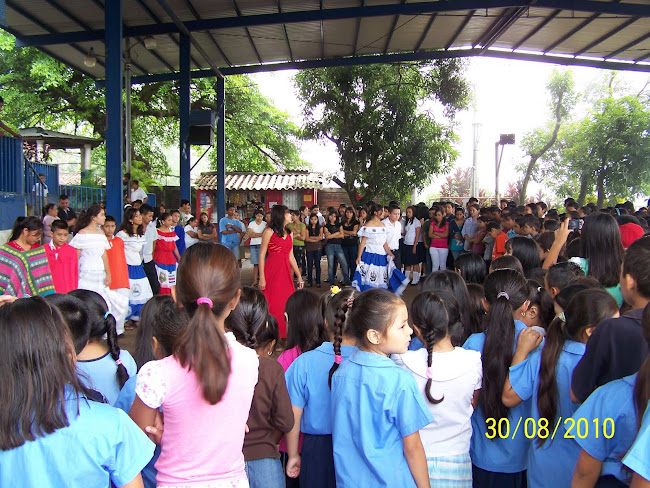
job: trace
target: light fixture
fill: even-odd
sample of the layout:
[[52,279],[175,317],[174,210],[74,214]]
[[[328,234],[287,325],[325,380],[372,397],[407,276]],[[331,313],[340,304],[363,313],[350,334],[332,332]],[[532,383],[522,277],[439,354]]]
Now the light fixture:
[[91,47],[87,56],[86,54],[83,61],[85,66],[91,68],[95,67],[97,62],[97,58],[95,56],[94,52],[94,48]]
[[157,46],[157,40],[152,36],[148,36],[144,38],[144,45],[147,50],[152,50],[156,48]]

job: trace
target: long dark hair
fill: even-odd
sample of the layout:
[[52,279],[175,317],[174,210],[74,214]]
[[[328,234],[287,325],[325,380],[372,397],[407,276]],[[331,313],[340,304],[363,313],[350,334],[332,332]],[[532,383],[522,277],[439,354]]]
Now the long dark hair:
[[[357,220],[355,211],[353,207],[349,206],[345,210],[344,214],[344,218],[342,222],[343,225],[350,226],[358,225],[359,221]],[[347,215],[348,211],[352,213],[352,217],[348,220]]]
[[523,276],[524,272],[523,268],[518,258],[514,256],[510,255],[503,255],[493,260],[490,266],[490,272],[492,272],[503,269],[509,269],[514,270],[518,272]]
[[[120,358],[120,348],[118,342],[115,317],[111,314],[104,298],[96,292],[82,289],[77,289],[70,292],[69,294],[83,301],[88,307],[90,324],[90,329],[89,340],[99,340],[106,334],[109,353],[112,359],[117,363]],[[129,378],[129,375],[125,367],[120,361],[117,365],[116,377],[120,390]]]
[[470,326],[469,335],[475,333],[479,333],[484,331],[482,324],[486,313],[483,307],[482,300],[485,296],[483,285],[473,283],[467,284],[469,299],[468,304],[468,308],[470,320]]
[[600,282],[604,287],[614,287],[620,282],[620,276],[624,253],[618,225],[614,217],[605,213],[599,212],[585,217],[580,239],[580,252],[582,257],[588,260],[588,276],[592,276]]
[[476,253],[466,253],[460,255],[454,262],[454,267],[459,273],[464,280],[466,284],[474,283],[479,284],[483,283],[487,274],[486,264],[482,256]]
[[239,301],[236,308],[226,317],[224,326],[234,334],[238,342],[252,349],[255,349],[263,345],[257,341],[257,337],[261,330],[267,327],[267,317],[269,314],[268,303],[263,293],[258,289],[247,286],[243,286]]
[[[178,302],[184,307],[190,318],[189,323],[174,345],[174,355],[182,366],[194,370],[202,389],[203,397],[212,405],[219,402],[226,390],[231,369],[226,339],[219,329],[218,317],[223,315],[229,303],[236,298],[240,287],[240,275],[237,261],[229,249],[219,244],[199,242],[187,249],[181,258],[178,268],[176,289]],[[202,297],[210,299],[213,304],[212,308],[207,304],[197,304],[197,300]]]
[[89,317],[90,313],[85,303],[81,300],[69,294],[54,293],[45,297],[46,301],[58,309],[67,325],[71,334],[76,356],[82,351],[88,342],[90,336],[91,326]]
[[269,226],[279,237],[283,238],[287,232],[285,222],[285,215],[288,210],[287,206],[281,205],[274,205],[271,210],[271,216]]
[[431,291],[435,292],[444,291],[448,291],[454,296],[460,307],[461,319],[460,323],[454,325],[449,332],[453,346],[461,346],[469,336],[476,328],[471,325],[469,314],[469,294],[464,279],[457,273],[450,270],[441,270],[428,275],[421,286],[421,291]]
[[75,234],[89,225],[93,218],[98,216],[103,209],[100,204],[91,204],[87,210],[81,212],[77,219],[75,226],[74,232]]
[[484,286],[486,301],[491,305],[484,321],[485,335],[485,340],[482,353],[483,377],[480,402],[485,418],[495,418],[497,421],[508,416],[510,409],[502,404],[502,393],[514,352],[515,340],[515,327],[513,313],[525,303],[529,295],[529,289],[528,284],[523,275],[516,271],[507,269],[501,269],[488,274]]
[[521,236],[516,236],[506,241],[506,248],[511,249],[511,255],[519,259],[525,275],[531,270],[540,267],[540,259],[539,248],[536,242],[532,238]]
[[129,236],[139,235],[140,236],[144,235],[144,224],[141,224],[137,227],[135,235],[133,229],[134,225],[131,221],[135,216],[137,212],[138,214],[140,210],[129,206],[124,212],[124,218],[120,226],[120,230],[125,232]]
[[[637,428],[640,428],[644,412],[650,399],[650,356],[648,356],[641,366],[636,379],[634,391],[634,400],[637,419]],[[642,320],[642,330],[649,347],[650,347],[650,303],[644,308]]]
[[[458,303],[450,292],[437,292],[423,291],[416,296],[411,307],[411,315],[414,325],[418,327],[422,333],[427,351],[427,367],[432,368],[433,346],[448,336],[451,323],[460,322],[460,313]],[[429,402],[433,404],[439,404],[444,400],[444,396],[439,399],[435,399],[431,392],[432,379],[428,378],[425,387],[425,394]]]
[[[411,225],[416,218],[416,211],[415,206],[410,205],[410,206],[407,207],[405,211],[406,221],[406,226]],[[412,212],[412,217],[410,218],[408,218],[407,213],[410,208]]]
[[42,220],[34,216],[30,216],[28,217],[18,217],[15,222],[13,227],[11,236],[10,241],[14,241],[18,239],[22,233],[25,228],[28,232],[39,231],[43,232],[44,226]]
[[4,372],[0,377],[0,450],[7,451],[23,445],[27,441],[32,441],[69,425],[68,415],[66,411],[66,388],[72,388],[78,398],[85,391],[77,377],[73,358],[73,346],[69,331],[59,311],[40,297],[19,299],[0,307],[0,370]]
[[307,352],[316,348],[329,339],[327,331],[324,324],[324,319],[320,309],[320,299],[316,294],[308,290],[302,289],[294,292],[287,300],[285,307],[285,311],[289,325],[287,329],[287,340],[286,349],[290,349],[297,346],[301,353]]
[[[140,325],[137,331],[134,358],[139,369],[145,364],[150,361],[170,356],[175,342],[187,325],[188,318],[184,310],[177,307],[171,295],[156,295],[143,306],[140,312]],[[155,337],[160,348],[160,356],[156,355],[153,348],[153,339]]]
[[[310,215],[308,218],[308,235],[311,236],[317,236],[320,234],[321,226],[319,222],[318,215],[314,214],[315,215]],[[317,219],[316,220],[316,225],[312,227],[311,219],[313,218]]]
[[344,335],[348,335],[349,324],[346,324],[346,317],[350,309],[349,300],[353,300],[360,295],[354,288],[347,288],[335,295],[328,301],[325,312],[325,320],[331,331],[333,338],[333,347],[335,355],[335,361],[332,366],[329,373],[328,384],[331,387],[332,376],[337,369],[339,365],[336,361],[336,355],[341,355],[341,345]]
[[[554,425],[557,414],[560,394],[558,388],[556,377],[556,368],[563,347],[566,340],[579,341],[586,328],[595,327],[604,320],[612,317],[618,310],[617,304],[613,297],[606,291],[602,289],[589,289],[577,292],[569,302],[564,312],[565,322],[559,317],[555,318],[547,328],[544,348],[542,350],[541,361],[539,373],[540,377],[537,402],[540,418],[546,418],[550,426]],[[543,445],[546,439],[540,437],[537,442],[539,446]]]

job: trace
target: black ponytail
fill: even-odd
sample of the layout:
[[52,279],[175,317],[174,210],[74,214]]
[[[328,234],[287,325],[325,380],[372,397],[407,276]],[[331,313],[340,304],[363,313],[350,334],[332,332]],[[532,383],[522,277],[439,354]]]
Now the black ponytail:
[[332,376],[339,366],[339,362],[342,358],[341,351],[341,346],[346,315],[349,309],[348,302],[344,301],[337,309],[335,316],[335,321],[333,327],[333,345],[335,360],[329,372],[328,385],[331,389]]
[[[432,366],[432,359],[433,347],[441,340],[448,336],[452,320],[456,323],[460,323],[460,314],[458,310],[458,303],[451,293],[444,291],[435,292],[425,291],[416,296],[411,307],[411,314],[414,325],[422,332],[427,352],[427,360],[428,372]],[[425,387],[425,394],[429,402],[433,404],[439,404],[444,400],[444,396],[436,400],[431,393],[432,379],[428,373]]]
[[[342,360],[341,345],[346,327],[346,316],[351,307],[351,303],[358,294],[356,290],[349,288],[339,292],[330,299],[325,310],[326,323],[330,327],[330,331],[332,338],[335,360],[330,370],[328,380],[328,384],[330,388],[333,374],[337,370],[341,360]],[[335,318],[330,325],[331,317]]]
[[[650,399],[650,355],[641,366],[637,376],[634,391],[634,400],[637,418],[637,428],[640,428],[644,413]],[[644,308],[642,320],[642,328],[646,340],[650,347],[650,303]]]
[[109,311],[108,305],[102,296],[93,291],[78,289],[70,292],[69,294],[81,300],[87,305],[91,324],[89,340],[98,340],[105,335],[107,336],[107,344],[109,349],[109,353],[117,365],[116,378],[120,388],[121,389],[129,378],[128,372],[120,359],[120,349],[118,343],[115,318]]
[[480,402],[485,418],[493,418],[498,421],[508,416],[510,409],[503,404],[501,399],[503,389],[512,359],[515,343],[515,327],[513,313],[525,303],[529,295],[529,286],[523,275],[517,271],[509,269],[500,269],[488,274],[485,283],[485,297],[490,306],[484,322],[485,330],[485,340],[482,354],[483,376]]
[[105,325],[105,332],[107,336],[107,343],[109,348],[109,352],[112,358],[116,363],[117,367],[116,376],[120,389],[121,389],[129,378],[129,375],[120,358],[120,348],[118,344],[118,338],[116,328],[116,322],[115,318],[112,314],[107,312],[104,319]]

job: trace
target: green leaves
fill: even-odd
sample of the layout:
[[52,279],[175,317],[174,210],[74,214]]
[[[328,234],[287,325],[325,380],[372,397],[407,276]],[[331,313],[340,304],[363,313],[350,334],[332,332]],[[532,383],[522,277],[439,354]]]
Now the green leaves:
[[[449,169],[457,154],[451,144],[456,140],[452,128],[453,116],[459,110],[466,107],[469,99],[469,88],[462,76],[463,65],[461,60],[446,60],[433,63],[416,63],[360,66],[305,70],[298,73],[295,78],[298,95],[304,104],[305,132],[311,137],[333,141],[341,159],[341,168],[344,178],[334,179],[346,191],[353,202],[358,191],[365,199],[406,200],[414,189],[422,190],[435,174]],[[434,106],[442,107],[443,117],[432,116]]]

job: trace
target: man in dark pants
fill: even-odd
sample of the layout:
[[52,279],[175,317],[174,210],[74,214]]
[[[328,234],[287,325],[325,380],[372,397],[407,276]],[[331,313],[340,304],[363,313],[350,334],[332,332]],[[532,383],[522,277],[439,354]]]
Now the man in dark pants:
[[146,242],[143,249],[143,267],[146,275],[151,287],[153,294],[156,295],[160,293],[160,287],[153,259],[153,243],[157,236],[157,230],[154,222],[152,222],[153,218],[153,208],[147,204],[143,204],[139,209],[142,216],[143,224],[145,231],[145,236]]

